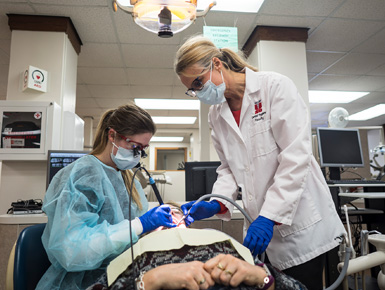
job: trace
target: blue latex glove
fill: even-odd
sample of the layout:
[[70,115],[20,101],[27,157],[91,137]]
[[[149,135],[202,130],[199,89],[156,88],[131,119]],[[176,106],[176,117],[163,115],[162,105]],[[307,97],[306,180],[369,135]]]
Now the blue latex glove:
[[199,220],[207,218],[212,216],[219,212],[221,208],[219,202],[215,200],[213,200],[209,202],[203,201],[201,201],[195,204],[193,204],[197,201],[192,201],[188,203],[182,205],[181,208],[183,211],[184,215],[186,215],[190,209],[189,215],[186,217],[185,221],[187,227],[188,226],[196,220]]
[[269,219],[262,216],[260,216],[253,222],[252,222],[247,231],[247,234],[244,240],[243,245],[249,248],[254,257],[258,255],[263,253],[266,249],[272,238],[273,234],[273,229],[275,222]]
[[169,228],[171,228],[177,226],[173,223],[170,206],[166,205],[161,205],[150,210],[143,215],[139,217],[143,227],[143,233],[145,233],[154,230],[159,227],[162,226]]

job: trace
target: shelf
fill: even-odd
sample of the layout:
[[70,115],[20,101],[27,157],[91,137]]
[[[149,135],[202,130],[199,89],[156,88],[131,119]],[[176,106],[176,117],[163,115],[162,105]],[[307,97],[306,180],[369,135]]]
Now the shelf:
[[360,192],[358,193],[339,193],[338,196],[341,197],[362,198],[375,199],[384,199],[385,197],[385,192]]
[[367,183],[362,183],[358,184],[328,184],[328,187],[385,187],[385,184]]
[[[384,212],[385,211],[374,209],[358,208],[360,209],[348,209],[348,215],[355,215],[378,214],[383,214]],[[341,215],[345,215],[345,213],[342,208],[341,211]]]

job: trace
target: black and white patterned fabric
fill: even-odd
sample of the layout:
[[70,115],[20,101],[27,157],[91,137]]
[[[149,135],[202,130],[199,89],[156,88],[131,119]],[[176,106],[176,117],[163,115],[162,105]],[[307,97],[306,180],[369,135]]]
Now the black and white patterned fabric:
[[[194,261],[198,261],[205,262],[219,254],[230,254],[241,259],[243,258],[238,254],[229,241],[225,241],[209,245],[195,246],[185,246],[180,249],[156,252],[146,252],[135,260],[134,267],[129,266],[110,287],[107,287],[107,280],[105,274],[93,285],[86,289],[89,290],[123,290],[136,290],[135,278],[138,277],[141,271],[148,271],[162,265],[174,263],[184,263]],[[275,290],[306,290],[306,287],[299,282],[268,265],[270,271],[276,280]],[[235,288],[228,287],[221,285],[216,285],[210,289],[215,290],[234,289],[245,290],[255,290],[256,288],[242,284]]]

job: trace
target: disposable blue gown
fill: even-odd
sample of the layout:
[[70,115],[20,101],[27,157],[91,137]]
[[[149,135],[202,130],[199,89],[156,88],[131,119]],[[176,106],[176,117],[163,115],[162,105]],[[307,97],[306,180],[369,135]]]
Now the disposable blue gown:
[[[106,165],[90,154],[79,159],[58,172],[53,179],[45,195],[43,209],[48,217],[48,222],[42,237],[42,241],[52,265],[43,276],[36,289],[84,289],[93,283],[104,271],[110,261],[130,246],[129,215],[129,197],[120,171]],[[141,211],[132,200],[131,207],[131,213],[132,219],[145,213],[148,209],[148,203],[140,183],[135,180],[135,185],[139,193],[143,208]],[[133,230],[132,234],[133,244],[139,239]]]

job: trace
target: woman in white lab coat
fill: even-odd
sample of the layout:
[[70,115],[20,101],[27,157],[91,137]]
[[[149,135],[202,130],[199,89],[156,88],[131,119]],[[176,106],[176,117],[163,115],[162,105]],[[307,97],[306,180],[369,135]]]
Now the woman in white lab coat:
[[[244,226],[245,234],[244,245],[248,247],[254,255],[262,253],[267,247],[267,256],[272,264],[300,281],[310,289],[322,289],[322,272],[325,262],[325,253],[338,246],[338,237],[346,231],[337,213],[328,188],[318,164],[312,154],[310,127],[308,108],[291,80],[283,75],[271,72],[259,72],[230,49],[219,49],[209,40],[201,36],[195,36],[186,41],[177,52],[175,63],[175,69],[181,81],[188,89],[186,94],[198,97],[202,102],[212,105],[209,112],[209,124],[212,130],[212,139],[222,165],[217,169],[218,177],[212,192],[236,199],[240,187],[242,194],[242,200],[244,208],[254,221],[251,225],[246,221]],[[224,200],[212,200],[208,202],[203,201],[192,206],[193,202],[183,205],[184,212],[190,211],[188,222],[205,218],[216,214],[224,220],[230,220],[234,205]]]

